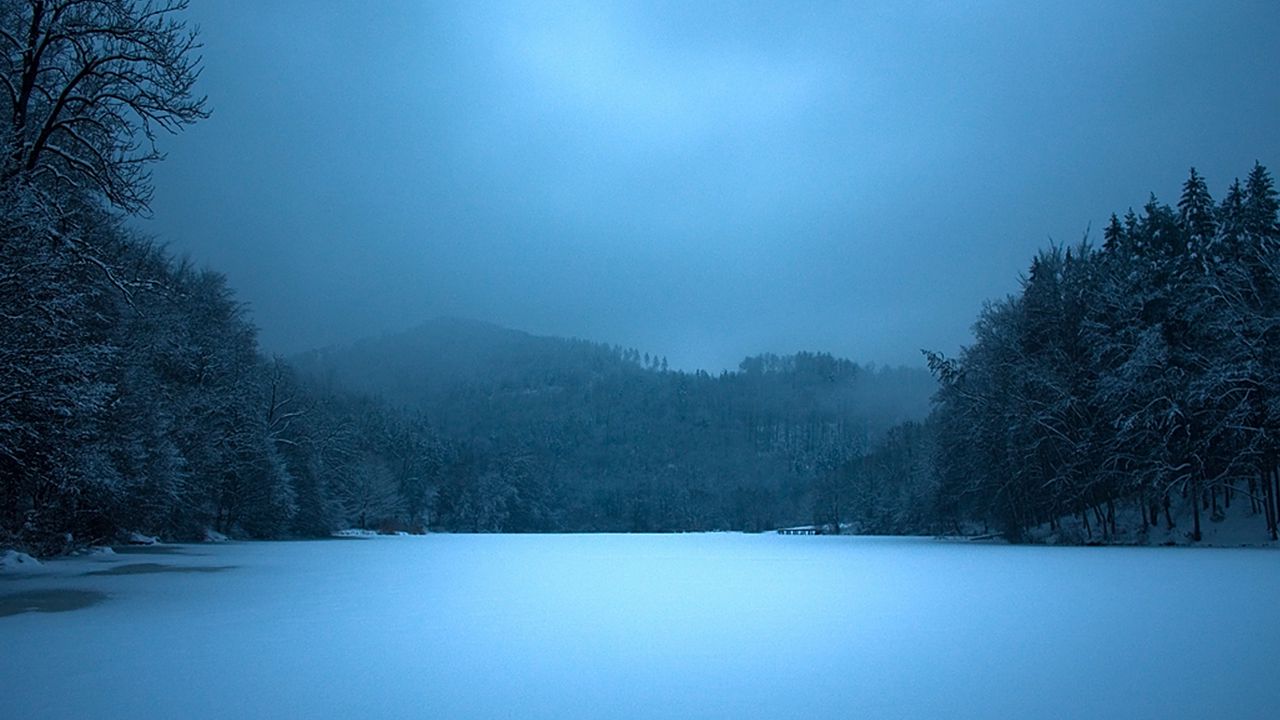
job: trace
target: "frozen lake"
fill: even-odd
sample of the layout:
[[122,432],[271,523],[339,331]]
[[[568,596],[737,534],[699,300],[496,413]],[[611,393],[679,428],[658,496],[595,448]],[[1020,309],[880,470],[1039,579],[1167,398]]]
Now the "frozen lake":
[[[1280,554],[1266,550],[1011,547],[902,539],[713,534],[533,536],[460,535],[178,547],[176,553],[105,556],[49,563],[40,575],[0,578],[0,663],[0,714],[7,718],[444,718],[954,718],[1271,718],[1280,713]],[[62,612],[17,612],[23,601]]]

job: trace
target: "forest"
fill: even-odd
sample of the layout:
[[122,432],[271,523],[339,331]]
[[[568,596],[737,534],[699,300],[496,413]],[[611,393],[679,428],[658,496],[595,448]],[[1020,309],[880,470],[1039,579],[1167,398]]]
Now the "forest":
[[930,363],[942,382],[935,409],[939,514],[988,520],[1015,541],[1030,527],[1077,516],[1090,539],[1109,540],[1117,533],[1117,504],[1138,508],[1144,527],[1175,526],[1174,506],[1184,506],[1190,516],[1189,539],[1200,541],[1205,520],[1219,520],[1232,503],[1248,503],[1274,541],[1280,509],[1277,475],[1280,369],[1275,351],[1280,338],[1280,230],[1274,181],[1265,167],[1256,163],[1243,182],[1233,181],[1219,203],[1212,199],[1205,180],[1192,168],[1174,208],[1152,197],[1140,212],[1110,217],[1100,250],[1087,243],[1044,250],[1033,259],[1018,295],[987,305],[974,325],[974,342],[953,359],[931,354]]
[[426,418],[451,449],[449,465],[440,468],[430,525],[465,530],[546,531],[617,531],[764,530],[811,521],[816,481],[865,451],[899,421],[925,418],[935,383],[925,370],[864,367],[820,352],[746,358],[735,373],[673,372],[658,355],[582,341],[533,336],[472,321],[438,319],[400,335],[309,353],[292,360],[300,376],[315,386],[396,399],[403,411]]
[[538,337],[468,321],[437,320],[402,336],[284,358],[265,355],[250,317],[223,275],[174,256],[127,221],[148,211],[156,138],[205,119],[196,34],[175,16],[186,4],[139,5],[121,0],[0,1],[0,161],[0,545],[47,556],[145,534],[170,539],[318,537],[350,527],[387,531],[544,532],[761,531],[804,523],[832,533],[961,534],[987,528],[1019,542],[1031,527],[1081,523],[1085,541],[1115,541],[1120,512],[1136,507],[1145,527],[1172,526],[1183,509],[1192,514],[1191,540],[1234,503],[1246,503],[1274,540],[1280,522],[1279,447],[1280,243],[1275,183],[1260,163],[1216,201],[1193,169],[1175,208],[1156,201],[1109,221],[1100,249],[1087,242],[1047,248],[1034,258],[1018,294],[986,305],[974,326],[973,342],[954,357],[926,353],[930,370],[874,368],[818,352],[754,356],[722,374],[673,370],[657,355],[589,341]]
[[[299,376],[286,361],[262,354],[250,319],[221,274],[172,257],[163,246],[131,230],[127,218],[146,213],[152,189],[147,168],[161,157],[154,143],[158,131],[176,132],[208,115],[197,91],[197,36],[175,17],[185,4],[146,5],[107,0],[99,2],[5,2],[0,13],[6,166],[0,180],[3,226],[0,289],[0,543],[47,555],[142,534],[170,539],[308,537],[350,527],[396,530],[538,531],[763,529],[809,520],[813,479],[859,453],[896,417],[873,416],[869,393],[894,393],[899,376],[819,354],[749,358],[738,373],[672,372],[653,355],[580,341],[530,340],[531,362],[515,346],[492,358],[487,372],[448,389],[435,406],[410,405]],[[907,372],[921,408],[930,383]],[[441,353],[411,351],[399,360],[411,367]],[[459,331],[436,339],[447,347],[466,342]]]

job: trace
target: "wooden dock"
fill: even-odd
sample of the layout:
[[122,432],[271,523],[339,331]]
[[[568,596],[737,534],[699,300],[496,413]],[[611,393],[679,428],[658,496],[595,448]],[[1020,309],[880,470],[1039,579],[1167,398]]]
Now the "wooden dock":
[[821,534],[817,528],[812,526],[805,526],[801,527],[779,528],[776,532],[783,535],[814,535]]

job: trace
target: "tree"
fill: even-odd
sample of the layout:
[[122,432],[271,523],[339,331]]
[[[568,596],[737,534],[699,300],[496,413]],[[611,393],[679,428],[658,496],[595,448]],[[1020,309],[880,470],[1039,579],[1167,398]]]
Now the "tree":
[[1217,212],[1217,222],[1219,230],[1219,243],[1225,246],[1225,252],[1236,252],[1240,241],[1244,234],[1244,205],[1245,199],[1244,190],[1237,178],[1228,189]]
[[156,129],[174,132],[206,116],[205,98],[194,95],[194,86],[200,73],[197,34],[176,16],[188,6],[186,0],[135,2],[131,0],[0,0],[0,115],[8,120],[6,151],[0,183],[32,185],[47,190],[100,196],[113,206],[130,213],[146,211],[152,193],[148,164],[162,157],[155,145]]
[[[160,157],[154,143],[156,129],[175,131],[205,115],[204,101],[191,93],[199,72],[195,34],[175,18],[186,2],[136,3],[129,0],[0,0],[0,388],[0,534],[38,552],[55,552],[74,534],[78,542],[111,530],[111,513],[142,491],[149,499],[129,504],[130,515],[139,524],[159,523],[165,507],[149,502],[174,488],[173,482],[152,482],[162,475],[173,475],[183,463],[160,408],[150,404],[152,379],[148,363],[122,357],[133,338],[122,319],[122,301],[133,303],[133,290],[165,279],[167,270],[152,267],[132,279],[125,261],[143,246],[122,229],[117,212],[144,212],[151,194],[147,165]],[[146,422],[130,426],[125,418],[129,402],[154,411]]]
[[350,476],[344,479],[341,488],[343,504],[347,512],[349,521],[361,529],[377,528],[387,523],[396,521],[403,514],[403,500],[399,494],[392,471],[376,456],[371,455],[363,458],[353,466]]
[[1193,167],[1190,171],[1189,177],[1183,186],[1183,192],[1178,204],[1179,220],[1192,248],[1199,250],[1208,246],[1213,240],[1216,234],[1215,206],[1204,180]]
[[100,284],[93,282],[91,272],[73,256],[61,253],[30,231],[10,192],[0,194],[0,284],[0,545],[10,541],[40,553],[61,551],[69,519],[81,515],[87,485],[108,479],[82,450],[94,436],[112,388],[106,373],[114,355],[102,310],[110,301]]
[[1256,162],[1246,181],[1246,195],[1243,211],[1243,219],[1244,231],[1265,246],[1273,247],[1280,235],[1277,217],[1280,212],[1280,203],[1269,170]]
[[1201,540],[1203,511],[1220,520],[1243,479],[1255,512],[1264,512],[1272,538],[1280,533],[1280,445],[1276,438],[1279,374],[1273,348],[1280,343],[1280,205],[1268,171],[1257,164],[1245,184],[1235,183],[1216,207],[1201,176],[1192,168],[1175,211],[1152,197],[1140,215],[1111,216],[1100,253],[1082,245],[1066,252],[1042,252],[1035,260],[1019,295],[985,308],[975,326],[975,342],[951,362],[933,354],[929,362],[943,386],[936,398],[940,513],[1001,524],[1011,540],[1045,522],[1054,533],[1061,518],[1078,515],[1084,541],[1101,528],[1103,541],[1116,531],[1115,504],[1129,500],[1141,509],[1146,526],[1174,525],[1173,502],[1190,515],[1190,539]]

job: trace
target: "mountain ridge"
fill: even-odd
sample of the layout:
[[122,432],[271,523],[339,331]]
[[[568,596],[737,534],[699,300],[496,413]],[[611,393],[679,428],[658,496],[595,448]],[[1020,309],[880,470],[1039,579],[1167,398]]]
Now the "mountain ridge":
[[[288,358],[291,365],[310,380],[382,398],[395,405],[425,410],[444,401],[459,386],[488,385],[509,390],[544,385],[606,373],[651,372],[693,376],[712,376],[705,370],[673,370],[665,367],[665,357],[621,346],[577,337],[540,335],[482,320],[442,314],[398,331],[386,332],[299,353]],[[766,353],[745,357],[737,370],[722,371],[722,376],[779,370],[784,360],[799,358],[829,358],[831,363],[857,368],[859,376],[879,378],[883,384],[898,385],[910,397],[903,402],[903,411],[889,421],[924,420],[936,383],[925,368],[861,364],[820,351],[800,351],[787,355]],[[887,403],[882,396],[876,403]]]

